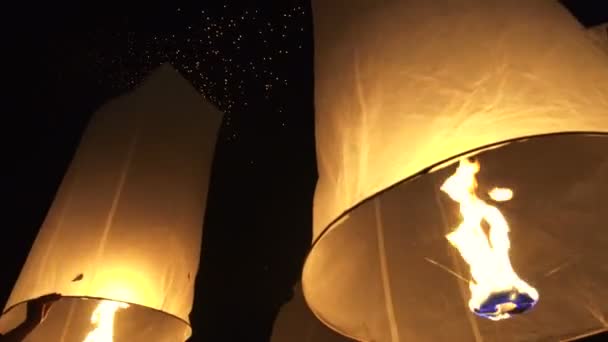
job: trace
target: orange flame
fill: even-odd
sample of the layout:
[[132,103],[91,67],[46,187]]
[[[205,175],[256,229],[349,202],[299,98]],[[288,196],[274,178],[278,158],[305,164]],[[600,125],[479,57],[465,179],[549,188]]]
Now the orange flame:
[[[500,210],[477,197],[476,192],[477,187],[476,174],[480,169],[479,162],[472,162],[467,159],[462,159],[455,173],[446,179],[440,189],[453,200],[459,203],[462,223],[445,237],[459,252],[470,268],[472,279],[469,283],[471,295],[468,305],[472,311],[478,310],[491,295],[502,292],[515,291],[526,294],[535,301],[538,300],[538,292],[524,281],[518,277],[511,264],[509,256],[510,243],[509,236],[509,225]],[[496,201],[503,201],[511,199],[513,193],[510,189],[502,188],[496,188],[488,194]],[[494,320],[506,319],[510,317],[509,311],[513,309],[515,304],[507,302],[504,307],[499,307],[495,315],[487,318]],[[487,236],[482,227],[482,220],[490,226]]]
[[114,332],[114,319],[116,311],[129,307],[129,305],[125,303],[103,300],[99,304],[93,312],[91,316],[91,323],[97,326],[95,329],[88,333],[83,342],[113,342]]

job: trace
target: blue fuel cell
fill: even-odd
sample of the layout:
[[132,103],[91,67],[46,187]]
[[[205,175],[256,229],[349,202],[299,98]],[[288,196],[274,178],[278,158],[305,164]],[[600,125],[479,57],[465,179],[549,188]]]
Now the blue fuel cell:
[[531,309],[538,302],[535,300],[526,293],[523,293],[516,290],[509,290],[511,291],[497,292],[492,294],[481,304],[479,308],[474,309],[474,313],[479,316],[490,319],[497,317],[504,314],[515,315],[523,313]]

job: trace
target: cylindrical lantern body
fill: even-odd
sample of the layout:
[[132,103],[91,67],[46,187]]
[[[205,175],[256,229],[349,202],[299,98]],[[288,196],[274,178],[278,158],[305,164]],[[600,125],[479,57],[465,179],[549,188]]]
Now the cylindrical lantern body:
[[[550,0],[445,0],[437,1],[385,0],[323,1],[314,1],[316,139],[319,178],[314,199],[314,243],[303,270],[303,291],[310,308],[323,322],[341,333],[362,341],[525,341],[554,340],[603,329],[608,326],[608,234],[604,228],[603,200],[608,194],[608,71],[606,53],[589,39],[583,27],[558,2]],[[459,155],[475,156],[480,166],[477,191],[483,200],[500,210],[510,226],[510,260],[516,273],[540,293],[538,304],[526,313],[495,322],[475,316],[469,306],[470,266],[446,237],[462,220],[458,204],[440,189],[444,181],[455,172]],[[492,201],[487,194],[494,186],[511,188],[515,194],[509,202]]]
[[221,113],[205,101],[199,93],[170,66],[164,65],[157,70],[136,90],[105,105],[92,117],[14,288],[0,322],[1,331],[6,332],[23,320],[27,301],[42,295],[56,292],[65,297],[54,305],[47,318],[25,341],[50,341],[81,342],[95,326],[90,320],[94,309],[103,300],[129,303],[129,307],[115,312],[114,341],[185,341],[191,334],[189,316],[193,301],[195,277],[198,269],[205,207],[215,143],[221,119]]

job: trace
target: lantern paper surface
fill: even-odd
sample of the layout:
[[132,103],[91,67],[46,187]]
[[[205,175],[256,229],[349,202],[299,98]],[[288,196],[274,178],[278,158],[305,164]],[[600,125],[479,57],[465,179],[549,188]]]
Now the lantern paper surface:
[[47,318],[25,341],[82,341],[95,326],[90,321],[91,314],[101,299],[128,303],[129,307],[118,310],[115,316],[114,331],[115,341],[185,341],[190,335],[189,316],[193,301],[195,277],[198,269],[204,216],[209,178],[221,113],[203,100],[199,93],[169,65],[162,65],[137,89],[108,103],[93,115],[14,287],[0,322],[0,331],[5,332],[18,324],[25,314],[25,302],[42,295],[56,292],[65,297],[54,305]]
[[[608,181],[608,57],[564,7],[552,0],[453,0],[431,1],[397,0],[314,1],[316,141],[319,178],[314,199],[314,243],[304,267],[302,284],[306,301],[320,320],[343,334],[362,341],[555,341],[608,328],[608,239],[604,215]],[[441,189],[444,182],[456,171],[460,156],[474,157],[479,164],[477,196],[500,211],[509,224],[510,262],[518,276],[538,291],[540,298],[532,310],[497,322],[476,316],[470,306],[471,265],[447,238],[460,223],[459,204]],[[513,198],[508,201],[490,199],[490,189],[502,186],[513,190]]]

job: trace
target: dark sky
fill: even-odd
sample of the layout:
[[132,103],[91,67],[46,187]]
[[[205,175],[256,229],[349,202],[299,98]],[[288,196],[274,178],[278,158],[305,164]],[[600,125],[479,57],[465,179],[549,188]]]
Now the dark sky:
[[[4,305],[90,115],[106,101],[133,88],[155,67],[169,61],[206,97],[226,113],[220,134],[208,203],[202,255],[192,321],[194,329],[193,341],[267,341],[279,307],[289,299],[311,240],[311,202],[316,179],[313,126],[312,21],[309,0],[251,1],[245,6],[227,1],[198,1],[194,7],[126,5],[53,6],[4,10],[6,30],[2,45],[9,62],[4,66],[5,105],[3,125],[4,152],[8,175],[4,180],[3,232],[0,248],[3,266],[0,282],[0,305]],[[607,1],[568,1],[583,23],[591,25],[607,20]]]
[[4,213],[11,235],[2,238],[2,260],[10,260],[2,272],[0,302],[4,305],[89,117],[104,101],[132,89],[152,68],[169,61],[208,98],[226,113],[220,134],[209,199],[197,293],[192,320],[196,341],[264,341],[269,338],[273,321],[281,305],[290,298],[293,285],[298,279],[302,262],[311,240],[311,203],[316,176],[314,154],[312,91],[312,42],[310,9],[307,3],[295,1],[275,2],[274,6],[235,6],[219,1],[205,1],[192,8],[171,6],[143,9],[139,7],[101,8],[48,8],[26,18],[30,24],[19,26],[15,60],[11,68],[15,105],[11,126],[10,171],[16,172],[8,182],[12,208]]

